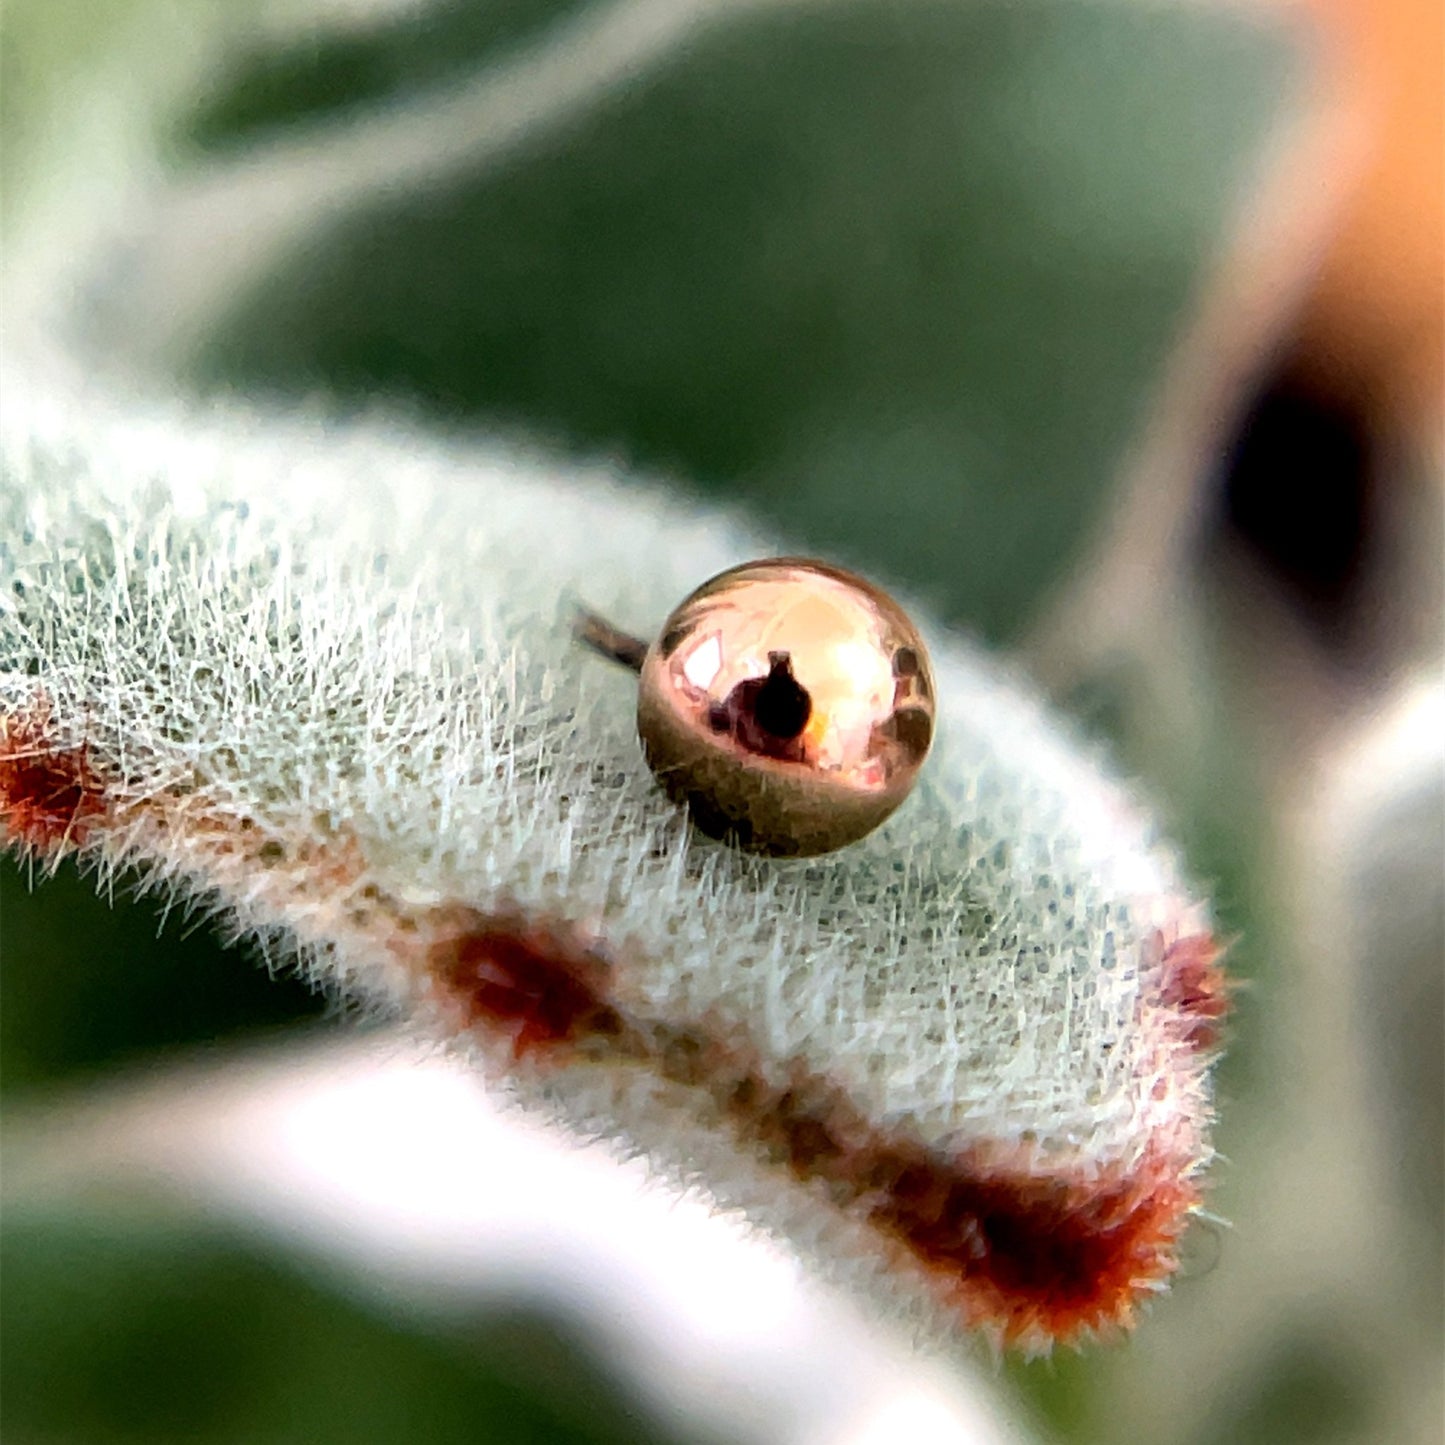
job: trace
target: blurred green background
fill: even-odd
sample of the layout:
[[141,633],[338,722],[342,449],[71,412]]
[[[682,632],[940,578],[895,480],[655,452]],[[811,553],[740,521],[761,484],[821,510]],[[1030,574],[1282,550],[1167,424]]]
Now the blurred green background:
[[[1266,197],[1267,162],[1307,106],[1301,33],[1235,5],[901,0],[729,9],[521,125],[517,139],[456,130],[468,95],[538,99],[527,68],[592,60],[599,26],[629,9],[518,0],[388,7],[164,6],[33,0],[8,6],[3,50],[6,236],[40,226],[99,95],[134,116],[162,165],[134,186],[163,219],[171,197],[289,163],[320,177],[355,137],[435,113],[436,165],[383,165],[255,249],[262,258],[153,349],[186,387],[364,409],[383,399],[453,432],[497,431],[655,474],[749,508],[799,545],[902,582],[955,625],[1029,654],[1069,620],[1142,440],[1244,214]],[[1047,676],[1079,723],[1149,783],[1215,898],[1243,992],[1221,1083],[1225,1168],[1217,1206],[1242,1232],[1268,1203],[1248,1165],[1270,1154],[1302,944],[1294,929],[1281,734],[1322,755],[1332,724],[1389,695],[1399,659],[1395,632],[1358,630],[1357,616],[1419,605],[1375,536],[1438,492],[1438,456],[1408,445],[1413,421],[1320,383],[1288,332],[1259,339],[1182,486],[1197,495],[1191,547],[1137,559],[1188,568],[1156,579],[1162,620],[1152,634],[1072,643]],[[561,1320],[491,1308],[447,1329],[362,1296],[268,1240],[197,1218],[162,1191],[138,1198],[90,1194],[59,1209],[6,1200],[0,1285],[0,1426],[7,1441],[674,1440]],[[1186,1279],[1133,1346],[1007,1367],[1001,1385],[1043,1438],[1198,1442],[1372,1441],[1430,1411],[1364,1338],[1380,1301],[1343,1320],[1336,1296],[1226,1238],[1218,1264]],[[0,867],[0,1072],[8,1138],[57,1097],[264,1033],[355,1028],[331,1001],[124,887],[112,905],[67,867],[31,891],[23,864]],[[1228,1330],[1239,1271],[1276,1267],[1246,1361],[1190,1387],[1191,1331]],[[142,285],[85,321],[114,342],[151,293]],[[1322,685],[1270,690],[1281,663]]]

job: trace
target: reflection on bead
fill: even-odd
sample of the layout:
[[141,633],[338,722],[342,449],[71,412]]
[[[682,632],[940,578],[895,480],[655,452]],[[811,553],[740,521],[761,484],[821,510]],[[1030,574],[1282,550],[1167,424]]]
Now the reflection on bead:
[[854,574],[814,561],[784,557],[735,567],[704,584],[677,608],[641,661],[638,729],[647,761],[670,795],[686,804],[700,830],[746,849],[782,857],[829,852],[863,837],[892,813],[911,789],[932,741],[935,693],[929,662],[917,630],[893,599]]

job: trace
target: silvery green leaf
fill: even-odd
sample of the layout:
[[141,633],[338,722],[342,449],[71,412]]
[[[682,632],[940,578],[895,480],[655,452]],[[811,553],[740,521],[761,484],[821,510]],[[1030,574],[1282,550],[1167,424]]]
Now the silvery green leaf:
[[696,837],[647,772],[634,735],[635,679],[578,648],[570,632],[577,598],[644,636],[702,577],[785,544],[729,515],[533,455],[448,445],[404,428],[112,400],[42,368],[6,377],[0,527],[0,820],[12,845],[50,859],[75,850],[105,873],[128,865],[208,903],[314,973],[461,1052],[516,1098],[585,1134],[602,1134],[784,1236],[835,1276],[882,1295],[925,1327],[971,1326],[1029,1350],[1123,1323],[1168,1280],[1210,1156],[1209,1062],[1224,998],[1206,913],[1145,813],[1004,668],[918,613],[939,674],[940,736],[919,789],[894,818],[858,845],[806,863],[759,860]]

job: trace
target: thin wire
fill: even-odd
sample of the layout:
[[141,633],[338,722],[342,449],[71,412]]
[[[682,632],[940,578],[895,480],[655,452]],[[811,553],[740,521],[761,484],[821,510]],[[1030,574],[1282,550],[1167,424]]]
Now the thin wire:
[[640,674],[648,648],[645,642],[618,629],[601,617],[585,609],[579,609],[574,625],[574,635],[579,641],[604,657],[619,663]]

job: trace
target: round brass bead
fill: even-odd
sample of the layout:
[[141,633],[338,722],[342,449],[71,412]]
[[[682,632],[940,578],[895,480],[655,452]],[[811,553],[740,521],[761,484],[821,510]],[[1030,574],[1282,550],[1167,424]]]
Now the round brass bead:
[[776,856],[807,856],[829,852],[862,838],[893,812],[912,789],[932,741],[935,688],[926,648],[908,617],[887,594],[852,573],[807,559],[780,558],[737,566],[704,583],[671,614],[641,663],[637,726],[647,761],[671,797],[686,804],[699,830],[748,850]]

